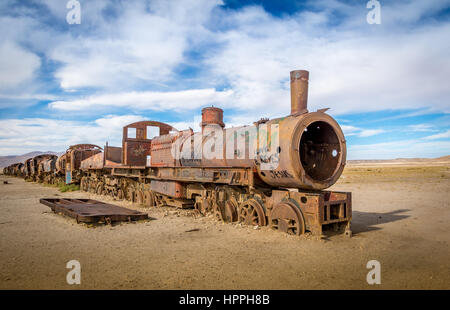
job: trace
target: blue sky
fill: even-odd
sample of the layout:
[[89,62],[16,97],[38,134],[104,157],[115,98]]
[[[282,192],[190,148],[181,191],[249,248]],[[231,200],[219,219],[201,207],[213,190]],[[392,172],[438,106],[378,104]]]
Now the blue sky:
[[81,24],[67,24],[67,0],[7,1],[0,2],[0,155],[20,154],[37,150],[61,151],[76,143],[121,145],[121,127],[135,121],[149,119],[167,122],[179,129],[198,128],[200,109],[211,104],[223,108],[226,126],[250,124],[262,117],[280,117],[290,113],[289,71],[297,69],[310,70],[309,111],[329,107],[329,113],[339,121],[347,138],[349,159],[382,159],[404,157],[436,157],[450,154],[450,39],[450,0],[381,1],[381,24],[367,24],[366,17],[368,11],[365,0],[344,1],[330,0],[298,1],[225,1],[203,0],[157,1],[79,0],[81,7]]

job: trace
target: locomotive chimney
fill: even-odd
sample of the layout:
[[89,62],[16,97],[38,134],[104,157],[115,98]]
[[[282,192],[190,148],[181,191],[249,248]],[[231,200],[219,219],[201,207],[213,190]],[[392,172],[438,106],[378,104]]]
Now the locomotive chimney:
[[303,114],[308,112],[307,107],[308,85],[309,76],[309,72],[305,70],[296,70],[290,72],[290,79],[291,101],[291,115]]
[[202,110],[202,121],[200,124],[203,132],[204,127],[208,125],[213,125],[213,124],[221,126],[223,128],[226,126],[223,122],[223,110],[219,108],[215,107],[207,107],[203,109]]

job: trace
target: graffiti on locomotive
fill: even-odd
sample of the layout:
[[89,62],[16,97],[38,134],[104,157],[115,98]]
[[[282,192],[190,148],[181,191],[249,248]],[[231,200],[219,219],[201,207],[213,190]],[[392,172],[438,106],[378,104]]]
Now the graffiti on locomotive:
[[192,135],[189,131],[182,131],[182,139],[177,139],[172,145],[171,151],[174,158],[178,160],[183,160],[200,161],[203,159],[213,160],[215,159],[220,160],[225,159],[230,160],[234,159],[257,160],[261,163],[261,169],[266,170],[274,170],[278,167],[279,161],[279,151],[280,147],[279,140],[279,128],[278,124],[261,124],[258,126],[246,126],[224,130],[219,124],[208,124],[203,127],[201,133]]

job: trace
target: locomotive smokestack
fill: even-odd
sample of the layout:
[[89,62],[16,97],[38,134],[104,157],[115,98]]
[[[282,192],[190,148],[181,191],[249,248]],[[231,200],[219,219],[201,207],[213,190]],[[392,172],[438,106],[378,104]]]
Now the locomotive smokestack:
[[223,122],[223,110],[219,108],[215,107],[207,107],[203,109],[202,110],[202,121],[200,124],[203,132],[204,127],[208,125],[218,125],[223,128],[226,126]]
[[291,101],[291,115],[302,114],[308,112],[307,107],[308,85],[309,76],[309,72],[305,70],[296,70],[290,72],[290,79]]

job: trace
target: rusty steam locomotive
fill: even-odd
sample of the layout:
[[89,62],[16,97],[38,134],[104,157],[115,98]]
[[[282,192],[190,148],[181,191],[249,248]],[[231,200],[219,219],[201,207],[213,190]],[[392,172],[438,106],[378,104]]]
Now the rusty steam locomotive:
[[[223,111],[215,106],[202,109],[201,131],[196,133],[191,129],[180,131],[167,124],[155,121],[143,121],[127,125],[123,129],[122,147],[107,146],[103,148],[90,144],[73,145],[61,156],[47,154],[28,159],[25,163],[18,163],[5,168],[4,174],[20,176],[33,181],[52,183],[79,183],[82,191],[111,196],[119,200],[125,199],[140,204],[153,207],[167,205],[182,208],[193,208],[201,214],[213,213],[218,219],[227,222],[238,221],[248,225],[269,226],[276,230],[298,235],[309,231],[315,235],[322,235],[323,230],[331,228],[351,236],[350,224],[352,216],[351,193],[324,190],[338,181],[346,162],[346,141],[340,126],[324,109],[311,113],[307,109],[309,71],[299,70],[290,72],[291,94],[291,112],[288,116],[271,120],[262,119],[251,126],[224,128]],[[160,133],[153,137],[149,134],[152,128],[158,129]]]

